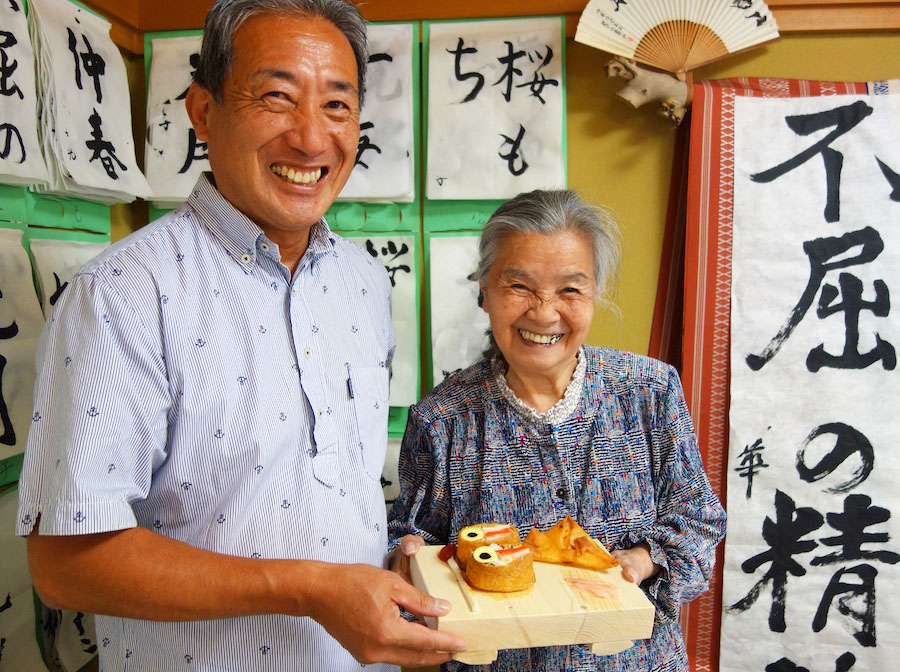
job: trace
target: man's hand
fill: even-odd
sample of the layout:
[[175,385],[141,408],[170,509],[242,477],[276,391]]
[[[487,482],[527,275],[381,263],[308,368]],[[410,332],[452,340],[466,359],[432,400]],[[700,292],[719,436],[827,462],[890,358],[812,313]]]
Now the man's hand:
[[622,569],[623,577],[627,580],[639,585],[644,581],[656,575],[662,568],[653,562],[650,555],[650,548],[647,543],[643,542],[630,549],[613,551],[612,555],[618,560]]
[[457,636],[428,628],[422,624],[409,622],[402,617],[399,606],[416,615],[439,617],[449,612],[450,604],[444,600],[435,599],[411,586],[397,574],[364,564],[344,565],[315,563],[316,579],[310,582],[308,592],[302,598],[307,607],[307,615],[317,621],[361,663],[384,662],[410,667],[440,664],[449,660],[452,653],[466,650],[465,642]]
[[397,547],[393,550],[389,558],[389,563],[390,569],[398,574],[405,579],[408,583],[412,583],[410,572],[410,557],[416,554],[421,547],[425,545],[425,541],[422,536],[410,535],[405,535],[401,540]]

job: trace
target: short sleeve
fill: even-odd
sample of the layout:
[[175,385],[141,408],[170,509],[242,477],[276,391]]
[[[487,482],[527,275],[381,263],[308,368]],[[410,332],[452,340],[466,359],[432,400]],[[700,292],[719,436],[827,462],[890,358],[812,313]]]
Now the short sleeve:
[[[21,478],[17,534],[28,535],[40,515],[40,533],[56,535],[87,534],[134,527],[137,521],[130,504],[147,497],[154,468],[165,459],[167,416],[171,403],[159,326],[140,319],[133,305],[102,275],[100,271],[78,274],[69,284],[45,326],[39,345],[34,409]],[[144,315],[159,316],[158,304],[142,306]]]

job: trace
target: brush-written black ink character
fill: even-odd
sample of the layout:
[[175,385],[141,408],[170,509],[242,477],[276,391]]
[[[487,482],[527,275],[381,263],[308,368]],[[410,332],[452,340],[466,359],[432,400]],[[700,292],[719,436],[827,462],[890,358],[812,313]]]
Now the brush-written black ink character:
[[790,159],[770,169],[751,175],[752,181],[768,183],[798,167],[819,153],[824,161],[826,181],[826,206],[824,212],[826,222],[837,222],[840,218],[840,181],[843,162],[842,153],[830,147],[830,143],[851,130],[872,113],[874,109],[861,100],[854,103],[831,110],[810,114],[786,116],[785,121],[789,128],[799,135],[805,136],[833,126],[834,130],[819,141]]
[[105,60],[93,50],[92,46],[85,35],[81,35],[86,50],[79,53],[77,38],[71,28],[67,28],[68,36],[68,46],[73,55],[75,67],[74,76],[76,86],[83,91],[82,74],[82,65],[85,74],[93,80],[94,91],[97,104],[102,103],[103,96],[101,82],[101,78],[105,73]]
[[[827,272],[870,263],[878,257],[885,247],[879,232],[870,226],[838,237],[818,238],[804,243],[803,248],[809,260],[810,271],[807,285],[784,325],[761,353],[748,355],[744,361],[756,372],[772,359],[806,315],[821,287],[822,291],[817,310],[817,316],[823,319],[840,312],[844,312],[845,342],[843,353],[836,355],[826,352],[823,344],[816,346],[808,355],[806,364],[808,371],[815,372],[824,367],[843,369],[863,369],[880,360],[885,370],[892,370],[897,366],[894,346],[875,333],[875,347],[868,352],[859,353],[859,318],[862,311],[871,311],[876,317],[888,317],[890,310],[890,297],[888,287],[883,280],[877,279],[873,282],[875,293],[874,301],[864,300],[862,282],[855,276],[847,272],[841,273],[838,279],[838,287],[824,282]],[[845,256],[858,247],[858,253],[852,256]],[[839,295],[842,301],[835,302]]]
[[746,595],[728,608],[732,611],[745,612],[755,603],[767,585],[772,583],[772,600],[768,620],[769,629],[773,632],[786,632],[785,615],[788,574],[798,577],[806,575],[807,569],[794,560],[792,556],[813,551],[819,545],[813,540],[803,540],[804,536],[820,528],[824,520],[822,514],[810,507],[796,507],[793,499],[781,490],[775,490],[775,521],[766,516],[762,526],[762,537],[770,548],[744,561],[741,566],[744,573],[751,574],[766,563],[770,563],[768,570]]
[[462,73],[462,55],[477,53],[477,49],[473,47],[464,47],[464,40],[460,37],[458,40],[457,47],[453,50],[446,49],[447,53],[453,54],[455,58],[454,69],[456,80],[460,82],[473,78],[476,80],[474,86],[461,102],[466,103],[475,100],[485,83],[484,76],[477,72],[472,72]]

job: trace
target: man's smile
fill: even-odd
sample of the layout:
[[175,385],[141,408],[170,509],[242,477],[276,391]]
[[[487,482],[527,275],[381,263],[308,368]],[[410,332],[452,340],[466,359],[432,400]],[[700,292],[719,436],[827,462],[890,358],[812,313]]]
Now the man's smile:
[[319,181],[320,178],[328,173],[328,167],[319,168],[313,171],[302,171],[282,165],[273,164],[270,169],[273,173],[286,180],[296,184],[313,184]]

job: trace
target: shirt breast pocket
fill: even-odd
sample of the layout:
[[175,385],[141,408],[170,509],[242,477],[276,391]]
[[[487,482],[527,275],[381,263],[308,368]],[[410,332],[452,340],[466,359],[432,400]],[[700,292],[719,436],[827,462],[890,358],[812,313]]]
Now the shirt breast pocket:
[[352,404],[356,422],[358,445],[364,470],[373,480],[380,481],[384,464],[387,441],[387,427],[389,404],[389,376],[387,367],[352,367],[348,368],[352,398]]

